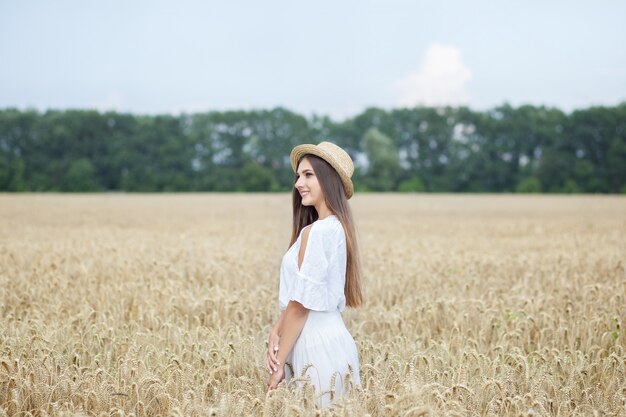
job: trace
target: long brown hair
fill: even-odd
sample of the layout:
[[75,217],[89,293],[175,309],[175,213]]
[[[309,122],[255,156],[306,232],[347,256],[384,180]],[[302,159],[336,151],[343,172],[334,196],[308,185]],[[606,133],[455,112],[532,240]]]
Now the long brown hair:
[[[361,279],[361,267],[359,247],[352,212],[348,201],[345,195],[343,185],[339,176],[333,167],[320,157],[310,154],[306,154],[301,157],[296,166],[299,166],[301,160],[306,157],[310,163],[321,187],[327,207],[337,216],[345,231],[347,256],[346,277],[344,291],[346,299],[346,305],[353,308],[361,306],[363,302]],[[293,205],[293,226],[290,247],[296,241],[302,229],[318,219],[318,214],[314,206],[302,206],[302,197],[294,186],[292,197]]]

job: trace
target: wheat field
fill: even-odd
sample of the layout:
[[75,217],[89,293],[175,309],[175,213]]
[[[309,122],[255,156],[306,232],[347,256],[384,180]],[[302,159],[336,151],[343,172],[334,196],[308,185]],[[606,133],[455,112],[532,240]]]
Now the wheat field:
[[268,332],[278,314],[278,270],[291,234],[290,194],[20,194],[0,194],[0,416],[238,416],[242,415],[501,416],[626,416],[626,273],[626,197],[617,196],[424,195],[358,194],[351,200],[361,245],[365,285],[365,306],[359,310],[347,309],[342,315],[359,348],[362,384],[329,409],[317,410],[311,389],[295,390],[293,384],[266,393],[263,360]]

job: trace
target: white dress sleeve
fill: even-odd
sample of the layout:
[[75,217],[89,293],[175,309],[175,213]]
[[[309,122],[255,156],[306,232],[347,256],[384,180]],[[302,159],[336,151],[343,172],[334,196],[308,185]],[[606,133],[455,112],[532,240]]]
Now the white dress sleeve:
[[301,268],[296,270],[295,279],[289,290],[288,299],[297,301],[308,309],[318,311],[326,311],[330,309],[329,302],[328,275],[330,263],[335,262],[336,252],[336,245],[332,235],[328,230],[312,226],[309,231],[307,242]]

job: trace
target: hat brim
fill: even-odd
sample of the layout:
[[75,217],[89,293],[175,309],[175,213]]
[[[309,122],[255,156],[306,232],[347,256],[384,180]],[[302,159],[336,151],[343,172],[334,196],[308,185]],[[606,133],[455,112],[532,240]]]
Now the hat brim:
[[331,165],[339,175],[343,185],[345,194],[347,199],[351,198],[354,192],[353,184],[351,180],[336,163],[331,155],[313,144],[302,144],[293,148],[290,155],[290,159],[293,171],[297,173],[297,165],[300,158],[307,154],[312,154],[320,157]]

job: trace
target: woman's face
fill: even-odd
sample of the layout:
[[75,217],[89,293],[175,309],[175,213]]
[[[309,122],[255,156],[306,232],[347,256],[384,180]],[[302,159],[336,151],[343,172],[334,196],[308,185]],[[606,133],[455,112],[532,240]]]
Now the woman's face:
[[308,159],[304,156],[297,168],[295,187],[302,197],[302,205],[319,207],[324,200],[324,196],[316,175]]

